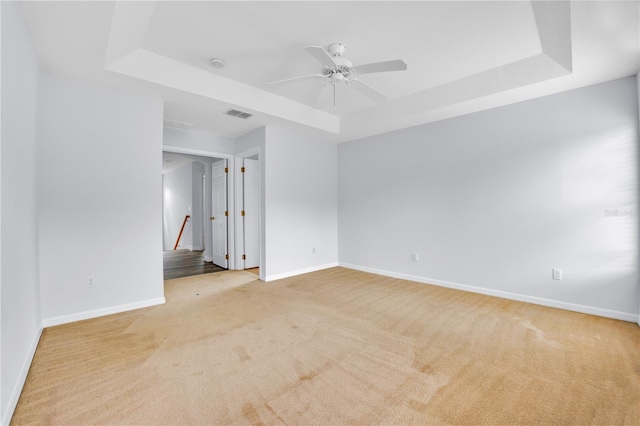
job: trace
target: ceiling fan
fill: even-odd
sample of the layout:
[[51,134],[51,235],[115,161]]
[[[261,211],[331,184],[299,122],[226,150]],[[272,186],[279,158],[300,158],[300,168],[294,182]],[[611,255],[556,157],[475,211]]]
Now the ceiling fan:
[[374,101],[380,103],[386,101],[387,97],[382,93],[368,84],[354,77],[363,74],[394,71],[402,71],[407,69],[407,64],[402,60],[396,60],[366,64],[355,66],[348,60],[342,57],[342,55],[346,49],[346,46],[340,43],[334,43],[329,45],[327,50],[319,46],[306,46],[305,50],[324,66],[321,73],[302,76],[267,83],[271,85],[310,79],[326,78],[333,88],[333,106],[336,107],[336,84],[343,83],[357,90]]

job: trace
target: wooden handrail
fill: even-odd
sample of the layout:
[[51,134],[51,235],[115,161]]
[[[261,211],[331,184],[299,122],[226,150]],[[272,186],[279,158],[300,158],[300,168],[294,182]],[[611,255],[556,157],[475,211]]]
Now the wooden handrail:
[[188,221],[190,217],[190,215],[186,215],[181,228],[178,236],[173,250],[176,250],[179,244],[179,242],[183,233],[185,226]]

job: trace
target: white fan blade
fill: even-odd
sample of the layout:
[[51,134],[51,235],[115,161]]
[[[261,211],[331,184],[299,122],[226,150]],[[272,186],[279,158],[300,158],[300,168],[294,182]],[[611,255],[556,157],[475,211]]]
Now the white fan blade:
[[325,84],[324,84],[317,96],[314,104],[314,108],[322,108],[329,104],[329,99],[332,95],[330,94],[333,93],[329,90],[327,88],[332,86],[330,82],[329,82]]
[[383,94],[376,89],[358,79],[352,78],[350,81],[351,86],[363,94],[376,102],[381,103],[389,99]]
[[355,72],[358,74],[375,73],[379,72],[398,71],[407,70],[407,64],[402,60],[395,60],[391,61],[381,62],[367,64],[354,67]]
[[311,75],[308,75],[291,78],[272,82],[268,83],[270,85],[292,82],[302,80],[312,79],[326,77],[325,75],[321,74],[315,74]]
[[333,59],[326,50],[321,47],[317,46],[305,46],[305,50],[310,54],[324,66],[328,68],[333,68],[337,66]]

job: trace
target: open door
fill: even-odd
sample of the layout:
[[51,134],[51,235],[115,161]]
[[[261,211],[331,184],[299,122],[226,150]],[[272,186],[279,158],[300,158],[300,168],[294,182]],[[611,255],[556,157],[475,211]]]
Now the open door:
[[243,188],[243,203],[244,251],[245,269],[259,267],[260,259],[260,165],[258,160],[244,159]]
[[227,233],[228,229],[227,222],[228,218],[227,195],[227,175],[228,171],[226,159],[212,162],[212,215],[210,219],[212,222],[212,245],[213,263],[226,269],[228,268],[228,256]]

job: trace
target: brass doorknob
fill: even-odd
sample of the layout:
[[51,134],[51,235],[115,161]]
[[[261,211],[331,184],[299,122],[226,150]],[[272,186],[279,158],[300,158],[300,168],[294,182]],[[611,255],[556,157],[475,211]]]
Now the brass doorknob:
[[211,221],[215,220],[214,216],[211,216],[210,219]]

